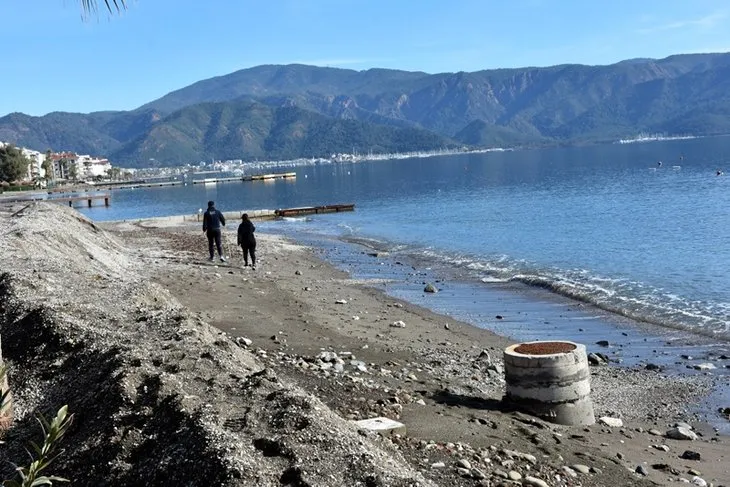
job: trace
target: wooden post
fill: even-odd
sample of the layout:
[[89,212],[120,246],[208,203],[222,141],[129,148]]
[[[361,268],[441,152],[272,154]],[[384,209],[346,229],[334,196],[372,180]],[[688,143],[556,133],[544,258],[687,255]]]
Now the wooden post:
[[108,207],[109,205],[109,198],[107,195],[104,199],[105,206]]

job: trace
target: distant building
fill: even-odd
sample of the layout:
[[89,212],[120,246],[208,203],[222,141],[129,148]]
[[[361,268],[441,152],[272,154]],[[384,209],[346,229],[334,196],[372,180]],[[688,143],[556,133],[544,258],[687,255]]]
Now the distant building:
[[99,158],[88,155],[79,155],[76,160],[77,162],[77,168],[79,176],[85,178],[103,177],[107,175],[108,170],[112,167],[109,161],[105,158]]
[[21,151],[24,156],[31,161],[30,162],[26,174],[25,179],[30,181],[43,179],[46,176],[45,171],[42,166],[46,158],[46,154],[38,151],[22,148]]
[[[71,168],[72,165],[76,165],[77,171],[77,175],[81,175],[83,173],[78,170],[78,163],[77,165],[78,154],[72,152],[51,153],[51,159],[53,162],[54,179],[69,179]],[[66,164],[62,164],[64,160]]]
[[[50,158],[52,162],[53,174],[47,176],[43,168],[43,164],[46,159],[46,153],[19,147],[22,153],[30,162],[23,179],[27,181],[39,181],[45,179],[70,179],[72,167],[75,167],[76,179],[82,180],[108,176],[108,171],[113,167],[108,159],[86,155],[81,155],[68,151],[59,152],[50,154]],[[11,144],[0,141],[0,147],[4,147]]]

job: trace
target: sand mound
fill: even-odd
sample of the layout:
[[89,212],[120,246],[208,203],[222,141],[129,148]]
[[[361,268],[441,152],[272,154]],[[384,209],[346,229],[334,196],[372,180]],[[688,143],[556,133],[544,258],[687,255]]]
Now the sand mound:
[[166,290],[149,283],[146,268],[118,242],[74,210],[46,203],[37,203],[0,217],[0,324],[3,357],[9,362],[11,386],[14,392],[16,422],[6,436],[7,447],[0,455],[5,479],[13,474],[10,462],[23,461],[28,440],[39,440],[35,412],[49,415],[65,403],[76,417],[64,444],[65,450],[54,465],[53,473],[72,479],[74,485],[199,485],[386,486],[430,485],[386,442],[354,428],[316,398],[283,381],[223,333],[207,325],[170,297]]

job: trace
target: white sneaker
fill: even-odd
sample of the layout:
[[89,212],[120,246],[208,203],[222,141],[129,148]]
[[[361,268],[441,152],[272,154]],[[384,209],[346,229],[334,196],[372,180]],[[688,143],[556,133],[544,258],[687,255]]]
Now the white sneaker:
[[252,270],[256,271],[254,270],[256,270],[256,266],[254,265],[252,265]]
[[220,259],[221,262],[226,262],[226,260],[224,256],[221,256]]

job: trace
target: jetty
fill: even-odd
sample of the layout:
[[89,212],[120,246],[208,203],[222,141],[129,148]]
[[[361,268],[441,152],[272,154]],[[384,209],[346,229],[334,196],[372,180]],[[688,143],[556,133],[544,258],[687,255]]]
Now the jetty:
[[[274,210],[270,209],[256,209],[232,211],[226,211],[222,212],[227,221],[234,222],[238,221],[245,212],[251,220],[273,220],[287,216],[295,216],[299,215],[354,211],[355,204],[337,204],[332,205],[278,209]],[[204,213],[202,210],[193,214],[188,214],[159,217],[153,217],[138,219],[132,219],[147,222],[164,222],[173,224],[191,222],[202,222]]]
[[[286,173],[276,173],[215,178],[193,179],[182,180],[180,179],[160,181],[156,181],[148,179],[125,182],[107,183],[99,183],[93,185],[96,187],[103,188],[108,190],[131,189],[159,187],[166,187],[205,184],[214,184],[232,182],[243,182],[262,181],[282,179],[296,179],[296,172],[288,172]],[[204,173],[195,173],[199,175]]]
[[275,211],[276,216],[282,217],[312,214],[328,213],[350,211],[354,211],[354,204],[338,204],[334,205],[292,208],[284,209],[279,209]]
[[104,206],[110,206],[111,197],[111,193],[101,193],[99,194],[91,194],[55,197],[37,196],[32,196],[17,198],[6,198],[0,199],[0,203],[20,203],[27,202],[44,201],[54,203],[68,203],[68,207],[73,207],[75,203],[86,202],[88,207],[92,207],[94,201],[98,201],[103,200]]
[[192,184],[215,184],[219,183],[243,181],[244,182],[267,180],[285,179],[296,178],[296,172],[288,172],[286,173],[276,173],[256,175],[249,175],[221,178],[208,178],[197,180],[191,180]]

